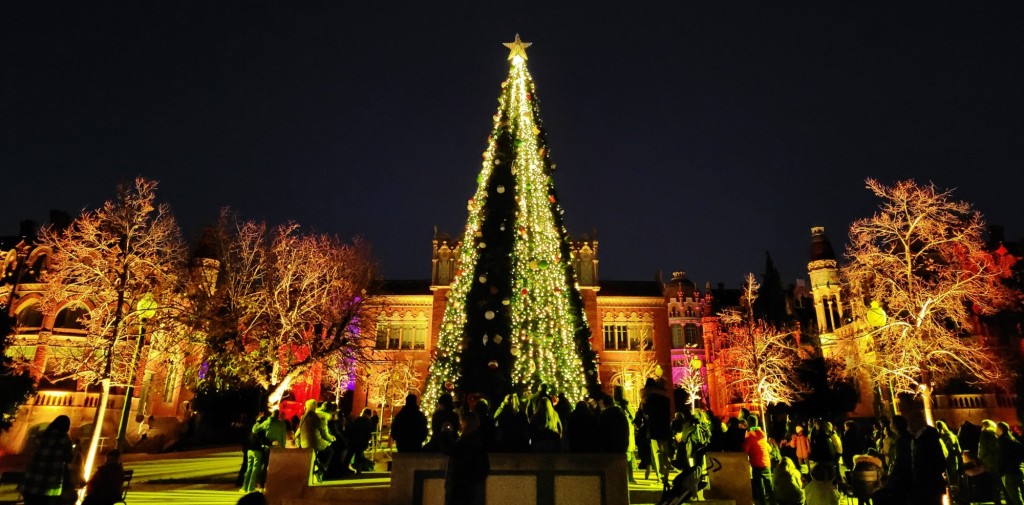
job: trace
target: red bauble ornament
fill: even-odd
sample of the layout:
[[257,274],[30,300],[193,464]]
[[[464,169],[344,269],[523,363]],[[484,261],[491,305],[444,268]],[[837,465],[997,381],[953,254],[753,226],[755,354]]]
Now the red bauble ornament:
[[555,203],[555,197],[553,195],[549,195],[549,202],[551,203]]
[[528,289],[524,288],[521,291],[521,295],[525,296],[526,295],[528,294]]

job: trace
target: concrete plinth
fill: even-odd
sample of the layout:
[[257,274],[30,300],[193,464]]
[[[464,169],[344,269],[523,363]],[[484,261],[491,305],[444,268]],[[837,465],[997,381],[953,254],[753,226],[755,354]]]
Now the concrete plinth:
[[[608,505],[624,505],[629,504],[626,471],[625,455],[612,454],[525,454],[493,453],[489,455],[491,470],[486,483],[488,505],[566,505],[582,503]],[[444,504],[444,480],[447,457],[441,454],[418,453],[414,454],[398,454],[394,456],[389,502],[394,505],[423,505]]]
[[709,474],[709,488],[704,491],[704,498],[710,500],[730,500],[739,505],[748,505],[753,503],[751,484],[751,477],[749,461],[745,452],[717,452],[707,454],[707,466]]

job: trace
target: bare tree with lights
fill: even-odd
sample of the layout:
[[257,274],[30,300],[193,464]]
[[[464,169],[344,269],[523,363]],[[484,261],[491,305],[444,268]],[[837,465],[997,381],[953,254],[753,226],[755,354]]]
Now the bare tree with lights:
[[269,391],[269,403],[276,403],[294,380],[318,364],[332,368],[345,361],[357,362],[367,360],[374,344],[365,324],[373,319],[365,302],[367,291],[373,279],[373,267],[367,246],[358,241],[346,245],[333,236],[322,234],[301,234],[296,223],[270,228],[264,223],[238,220],[225,211],[212,241],[214,253],[219,258],[221,271],[216,290],[208,297],[202,297],[199,321],[207,321],[206,333],[212,350],[208,362],[214,379],[255,384]]
[[686,392],[688,398],[687,402],[692,410],[695,406],[697,401],[703,397],[703,392],[704,380],[701,375],[700,368],[694,366],[694,363],[690,363],[685,369],[684,375],[677,380],[676,385]]
[[131,407],[132,388],[136,382],[138,362],[147,343],[151,344],[150,354],[157,345],[170,346],[172,339],[147,338],[146,327],[159,327],[159,322],[167,316],[167,310],[160,307],[160,300],[174,298],[184,271],[185,249],[179,230],[168,206],[155,203],[157,182],[138,177],[134,183],[118,187],[116,199],[107,202],[97,210],[85,211],[65,230],[43,229],[38,244],[50,252],[43,278],[47,285],[43,302],[44,310],[51,312],[61,308],[76,310],[81,316],[77,322],[84,328],[83,335],[50,347],[46,373],[51,379],[72,378],[87,383],[101,382],[102,392],[85,469],[87,477],[92,466],[112,381],[128,386],[118,436],[119,443],[124,441],[128,413]]
[[966,202],[954,200],[950,191],[940,190],[933,184],[921,186],[910,179],[887,186],[873,179],[866,179],[867,188],[881,200],[879,209],[873,216],[855,221],[851,226],[844,277],[867,299],[878,303],[887,314],[877,321],[878,329],[872,332],[877,358],[858,362],[877,384],[888,384],[894,390],[921,393],[928,423],[932,423],[931,391],[954,377],[971,376],[978,384],[1004,384],[1008,375],[999,358],[980,338],[970,337],[977,315],[991,314],[1008,306],[1019,294],[1005,286],[983,238],[985,227],[981,214]]
[[757,406],[763,419],[766,407],[775,404],[790,404],[800,398],[803,388],[795,377],[799,362],[798,350],[790,342],[792,333],[781,331],[754,317],[753,308],[758,295],[759,284],[752,273],[747,275],[743,292],[745,311],[733,310],[720,313],[727,345],[720,352],[719,356],[725,376],[726,386],[731,393],[738,395],[746,402]]
[[652,329],[646,325],[639,325],[638,331],[639,335],[638,350],[630,353],[632,359],[627,359],[612,366],[613,373],[609,381],[612,386],[622,386],[627,400],[633,405],[640,405],[640,393],[648,378],[659,379],[663,372],[653,350]]

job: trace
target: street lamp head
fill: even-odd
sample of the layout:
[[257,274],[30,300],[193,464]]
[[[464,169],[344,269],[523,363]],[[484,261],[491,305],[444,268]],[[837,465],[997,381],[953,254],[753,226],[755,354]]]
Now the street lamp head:
[[136,309],[139,315],[140,319],[144,320],[152,318],[155,314],[158,306],[156,301],[152,294],[153,293],[146,293],[137,303]]

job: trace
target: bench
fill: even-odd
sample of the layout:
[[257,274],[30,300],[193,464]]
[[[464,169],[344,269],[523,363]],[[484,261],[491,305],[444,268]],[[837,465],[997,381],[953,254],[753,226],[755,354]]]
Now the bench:
[[113,503],[119,503],[126,504],[126,500],[128,492],[129,491],[134,472],[134,470],[125,470],[122,482],[120,499]]

